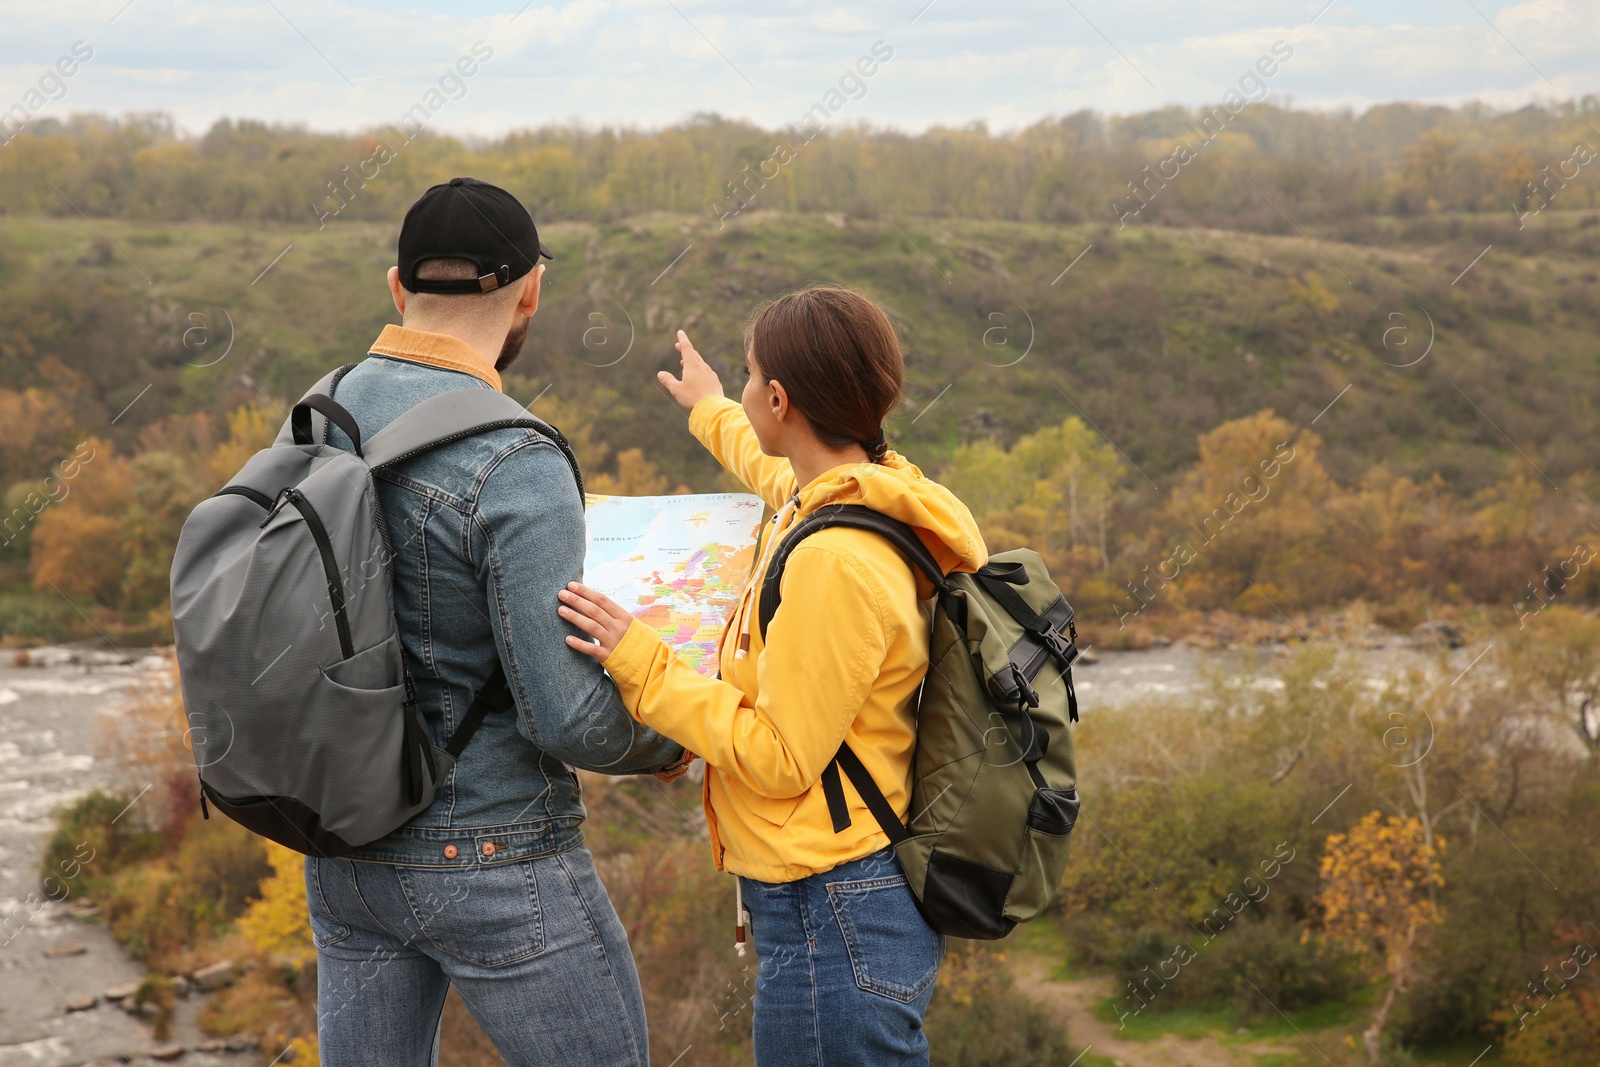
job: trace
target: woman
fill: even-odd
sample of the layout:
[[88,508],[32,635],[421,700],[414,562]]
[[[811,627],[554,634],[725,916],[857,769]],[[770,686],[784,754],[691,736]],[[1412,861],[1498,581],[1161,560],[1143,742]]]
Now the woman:
[[849,827],[836,833],[819,779],[843,741],[848,741],[902,819],[907,815],[915,725],[912,704],[927,667],[928,623],[918,604],[932,589],[881,536],[833,526],[806,537],[784,571],[781,605],[763,637],[752,623],[762,576],[777,544],[795,522],[827,504],[863,504],[912,525],[946,572],[981,568],[988,556],[973,516],[952,494],[887,447],[881,423],[900,398],[904,372],[900,346],[887,316],[873,301],[848,289],[813,286],[758,308],[746,332],[747,381],[740,404],[723,397],[721,381],[680,330],[681,379],[661,371],[660,380],[690,415],[690,429],[721,463],[777,511],[749,585],[721,640],[721,678],[705,678],[675,656],[653,631],[595,590],[574,582],[561,596],[560,615],[592,638],[568,637],[568,644],[602,661],[634,716],[706,758],[705,803],[716,865],[739,876],[739,891],[760,958],[754,1013],[755,1052],[759,1066],[928,1064],[930,1049],[921,1027],[943,950],[943,938],[924,923],[889,840],[851,787]]

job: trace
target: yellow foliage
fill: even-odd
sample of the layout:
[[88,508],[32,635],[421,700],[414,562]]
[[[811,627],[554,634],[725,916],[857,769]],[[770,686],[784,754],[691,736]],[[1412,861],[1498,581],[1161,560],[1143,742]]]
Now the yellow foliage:
[[90,513],[85,509],[57,509],[46,513],[40,518],[33,544],[32,570],[34,587],[42,591],[53,588],[70,599],[88,599],[103,603],[114,603],[119,595],[126,564],[120,526],[115,517]]
[[304,856],[274,842],[267,842],[268,860],[274,873],[261,884],[261,896],[254,901],[239,919],[238,927],[258,952],[290,956],[304,966],[315,957],[315,948],[311,939],[309,914],[305,895]]
[[92,599],[107,603],[116,600],[126,565],[126,551],[118,518],[131,502],[132,464],[114,454],[111,444],[92,439],[83,461],[64,498],[40,513],[32,539],[32,575],[35,588],[48,591],[53,585],[67,597]]
[[1323,887],[1316,899],[1323,912],[1325,934],[1363,954],[1378,954],[1390,983],[1363,1036],[1371,1063],[1379,1062],[1381,1032],[1398,994],[1408,986],[1414,970],[1421,939],[1431,927],[1443,923],[1443,914],[1432,894],[1445,883],[1437,863],[1446,841],[1436,835],[1430,843],[1419,819],[1388,816],[1373,810],[1346,834],[1329,835],[1320,866]]
[[299,1067],[320,1067],[320,1055],[319,1040],[315,1032],[293,1039],[289,1044],[290,1053],[284,1058]]
[[1445,883],[1437,862],[1446,844],[1441,836],[1426,844],[1421,823],[1415,818],[1384,817],[1374,810],[1346,834],[1330,835],[1321,863],[1323,887],[1318,897],[1328,934],[1360,948],[1376,945],[1389,954],[1422,929],[1443,922],[1442,911],[1428,894]]
[[586,479],[586,488],[591,492],[602,495],[642,496],[690,493],[688,486],[680,485],[675,489],[669,489],[671,480],[661,473],[654,462],[645,459],[642,450],[635,448],[618,453],[616,475],[600,473]]
[[208,481],[214,487],[222,487],[258,451],[269,446],[275,437],[278,427],[277,421],[268,410],[258,405],[243,405],[228,414],[229,436],[206,461]]
[[1288,286],[1293,297],[1313,314],[1317,316],[1325,316],[1338,309],[1340,302],[1339,296],[1327,288],[1318,274],[1313,271],[1306,271],[1303,282],[1293,278],[1289,279]]
[[975,942],[951,940],[940,966],[937,996],[946,1004],[967,1007],[996,999],[1005,994],[1011,981],[1005,967],[1006,953]]
[[271,443],[277,425],[262,408],[246,405],[228,415],[228,440],[218,443],[214,421],[205,416],[173,417],[146,428],[140,439],[144,451],[131,461],[116,455],[111,444],[93,439],[84,444],[59,501],[40,511],[31,541],[31,571],[34,587],[48,593],[52,586],[69,598],[140,611],[159,609],[166,599],[172,552],[181,526],[195,503],[228,480],[255,452]]
[[942,479],[977,515],[989,544],[998,548],[1026,544],[1042,554],[1054,573],[1070,582],[1091,572],[1109,568],[1110,511],[1123,494],[1126,472],[1114,448],[1078,418],[1069,418],[1057,426],[1049,426],[1023,438],[1007,451],[989,440],[959,447]]

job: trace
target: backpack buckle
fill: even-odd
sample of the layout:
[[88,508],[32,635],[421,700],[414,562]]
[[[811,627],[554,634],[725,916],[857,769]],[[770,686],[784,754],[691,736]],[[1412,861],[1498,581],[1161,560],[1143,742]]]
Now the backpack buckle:
[[1029,708],[1039,708],[1040,700],[1038,693],[1031,685],[1018,665],[1013,661],[1010,665],[1010,670],[1017,689],[1019,705],[1025,705]]
[[1069,641],[1054,629],[1047,626],[1034,634],[1038,639],[1059,662],[1065,670],[1078,658],[1079,652],[1073,641]]

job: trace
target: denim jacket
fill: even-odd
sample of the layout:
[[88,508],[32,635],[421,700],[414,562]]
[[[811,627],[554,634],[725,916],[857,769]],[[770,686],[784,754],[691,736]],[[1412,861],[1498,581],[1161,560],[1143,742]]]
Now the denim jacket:
[[[529,429],[494,430],[437,448],[376,476],[377,497],[393,548],[394,603],[404,658],[434,742],[442,747],[500,660],[515,699],[515,713],[491,714],[478,729],[428,809],[385,837],[353,851],[349,858],[423,867],[462,867],[516,861],[579,844],[585,814],[576,777],[567,764],[614,774],[659,772],[683,758],[682,747],[632,720],[600,664],[564,644],[565,635],[580,633],[557,616],[557,591],[581,576],[585,542],[583,507],[568,460],[551,440]],[[354,416],[365,441],[406,410],[434,394],[464,388],[493,388],[494,372],[472,373],[375,353],[346,374],[337,384],[334,398]],[[383,336],[409,336],[423,346],[474,352],[456,339],[392,326]],[[331,426],[327,442],[349,449],[349,438]]]

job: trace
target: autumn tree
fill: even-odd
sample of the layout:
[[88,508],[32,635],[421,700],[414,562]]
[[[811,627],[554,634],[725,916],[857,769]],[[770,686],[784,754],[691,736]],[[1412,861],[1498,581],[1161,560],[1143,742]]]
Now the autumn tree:
[[674,488],[670,479],[660,472],[656,464],[645,458],[642,450],[636,448],[623,451],[616,456],[616,474],[601,472],[588,478],[585,483],[589,491],[602,495],[644,496],[688,493],[690,488],[681,484]]
[[943,478],[979,519],[992,545],[1026,544],[1040,552],[1055,571],[1070,575],[1110,569],[1111,509],[1125,489],[1127,469],[1113,447],[1079,419],[1074,417],[1020,439],[1009,450],[985,439],[959,448]]
[[31,544],[31,570],[34,587],[47,592],[53,588],[66,597],[160,620],[167,597],[171,562],[181,527],[196,504],[224,484],[253,453],[270,443],[277,429],[267,412],[249,406],[237,409],[226,419],[227,435],[223,438],[219,420],[204,415],[175,417],[149,427],[139,437],[143,450],[132,460],[118,456],[110,444],[93,439],[80,448],[73,478],[65,479],[59,499],[39,514]]
[[52,466],[71,455],[79,440],[75,422],[59,394],[35,388],[22,390],[0,389],[0,427],[5,428],[0,440],[0,492],[22,480],[39,480],[51,473]]
[[1374,810],[1347,833],[1329,835],[1320,866],[1322,887],[1317,897],[1327,938],[1379,963],[1380,974],[1388,978],[1388,987],[1362,1036],[1371,1063],[1380,1061],[1382,1031],[1398,998],[1415,976],[1421,941],[1431,928],[1443,922],[1443,913],[1430,894],[1444,883],[1438,861],[1446,840],[1435,835],[1432,845],[1426,843],[1423,827],[1416,818],[1386,817]]
[[1177,546],[1160,578],[1179,583],[1187,598],[1198,605],[1240,608],[1259,613],[1302,600],[1319,561],[1319,532],[1326,526],[1324,508],[1336,487],[1318,459],[1321,441],[1314,433],[1299,430],[1268,409],[1224,424],[1199,438],[1199,460],[1173,491],[1166,510]]
[[260,404],[249,404],[235,409],[227,415],[228,436],[206,457],[205,470],[208,489],[215,490],[228,482],[256,452],[271,445],[277,433],[281,419]]
[[1600,644],[1600,618],[1557,604],[1541,612],[1527,627],[1512,634],[1510,668],[1519,688],[1531,697],[1530,708],[1565,727],[1579,742],[1588,756],[1591,768],[1600,771]]
[[93,454],[70,485],[66,496],[39,514],[33,534],[31,570],[34,587],[45,592],[53,590],[70,599],[88,600],[109,606],[118,602],[127,562],[127,547],[123,540],[120,518],[132,500],[132,463],[116,455],[109,442],[92,441]]

